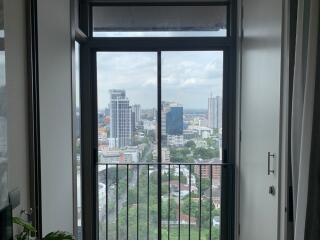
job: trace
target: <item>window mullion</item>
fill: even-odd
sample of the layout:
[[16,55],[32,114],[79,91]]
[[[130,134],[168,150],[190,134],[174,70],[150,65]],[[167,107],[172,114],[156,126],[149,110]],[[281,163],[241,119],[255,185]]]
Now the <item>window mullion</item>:
[[157,51],[157,86],[158,84],[157,95],[157,105],[157,128],[158,132],[157,137],[158,145],[157,143],[158,155],[157,153],[158,157],[157,159],[158,163],[158,197],[157,195],[158,203],[158,240],[161,240],[161,227],[162,229],[161,222],[161,214],[162,210],[161,205],[161,180],[161,151],[161,100],[161,71],[161,51]]

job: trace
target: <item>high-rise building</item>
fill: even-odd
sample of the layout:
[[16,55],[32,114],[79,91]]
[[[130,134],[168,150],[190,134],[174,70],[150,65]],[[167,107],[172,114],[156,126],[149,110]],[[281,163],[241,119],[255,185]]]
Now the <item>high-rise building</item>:
[[222,128],[222,113],[223,107],[222,102],[222,98],[221,96],[217,96],[216,98],[218,111],[217,112],[217,122],[216,124],[218,128]]
[[222,128],[222,97],[220,96],[212,97],[212,93],[208,99],[208,127],[213,128]]
[[134,113],[132,107],[130,107],[131,117],[131,124],[132,134],[133,132],[136,128],[137,127],[136,122],[136,116],[135,111]]
[[132,135],[132,125],[131,109],[129,104],[129,100],[126,96],[125,90],[113,89],[110,92],[110,103],[109,107],[110,111],[110,135],[115,141],[116,147],[123,147],[131,145]]
[[134,114],[134,118],[135,122],[134,124],[135,126],[139,125],[139,123],[141,120],[141,106],[138,104],[134,104],[136,105],[132,105],[132,111]]
[[162,137],[166,137],[167,134],[166,129],[166,115],[167,113],[170,109],[169,103],[167,102],[162,102],[161,107],[161,135]]
[[183,107],[178,105],[172,105],[171,104],[170,109],[166,114],[166,131],[167,135],[183,135]]
[[[176,145],[173,143],[177,142],[177,145],[181,145],[181,141],[183,145],[183,106],[174,102],[162,102],[161,115],[161,133],[163,141],[164,144],[168,144],[167,140],[170,139],[170,145]],[[175,141],[178,139],[180,141]]]

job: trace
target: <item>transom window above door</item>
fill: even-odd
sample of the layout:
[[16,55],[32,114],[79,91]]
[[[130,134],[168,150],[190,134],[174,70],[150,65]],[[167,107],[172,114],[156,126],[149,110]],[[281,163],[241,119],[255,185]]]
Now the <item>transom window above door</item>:
[[93,7],[93,37],[223,37],[227,36],[227,6],[111,6],[99,7]]

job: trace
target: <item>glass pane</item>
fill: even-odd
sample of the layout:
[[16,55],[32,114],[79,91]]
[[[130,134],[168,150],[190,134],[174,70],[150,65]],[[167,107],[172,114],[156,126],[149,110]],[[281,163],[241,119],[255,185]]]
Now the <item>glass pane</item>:
[[93,7],[93,36],[96,37],[202,37],[208,36],[217,37],[221,37],[226,36],[227,8],[224,6],[120,6],[113,6],[103,7]]
[[[157,166],[142,164],[157,162],[157,70],[157,53],[151,52],[97,52],[97,59],[98,137],[98,148],[99,164],[98,168],[99,210],[99,239],[109,239],[120,239],[127,239],[127,232],[131,239],[136,239],[137,234],[142,239],[146,239],[147,227],[149,223],[149,235],[152,239],[156,239],[157,215]],[[148,216],[147,209],[151,210]]]
[[[220,172],[220,166],[213,165],[221,163],[222,123],[223,51],[193,51],[173,52],[162,52],[161,66],[162,72],[161,136],[162,162],[179,163],[190,163],[195,165],[180,164],[180,179],[179,178],[179,165],[171,165],[170,170],[165,168],[162,173],[162,185],[170,189],[162,191],[162,199],[172,199],[171,208],[167,206],[169,202],[162,204],[173,213],[161,216],[164,222],[170,216],[170,220],[165,229],[170,229],[170,234],[178,234],[177,223],[179,218],[176,214],[179,210],[179,196],[177,191],[180,185],[180,196],[182,192],[181,189],[186,189],[180,208],[183,214],[180,220],[180,224],[190,217],[192,222],[191,233],[192,239],[198,239],[200,230],[201,239],[208,239],[210,228],[210,221],[214,222],[213,231],[216,236],[211,239],[219,239],[220,193],[221,189]],[[216,218],[209,218],[210,203]],[[180,232],[183,237],[188,233],[188,228],[183,227]],[[191,179],[183,184],[181,179]],[[190,203],[191,213],[187,211]],[[209,169],[212,168],[212,177]],[[211,191],[213,196],[209,197]]]

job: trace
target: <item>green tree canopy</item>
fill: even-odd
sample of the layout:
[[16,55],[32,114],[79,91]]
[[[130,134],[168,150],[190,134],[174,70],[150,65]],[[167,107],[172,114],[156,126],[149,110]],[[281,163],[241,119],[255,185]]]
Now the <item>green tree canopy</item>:
[[219,150],[210,148],[206,149],[208,148],[199,147],[194,150],[194,154],[193,152],[195,158],[210,159],[219,157]]
[[196,146],[195,142],[191,140],[190,140],[185,143],[185,147],[190,148],[195,148]]

